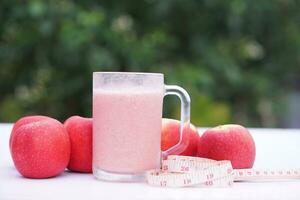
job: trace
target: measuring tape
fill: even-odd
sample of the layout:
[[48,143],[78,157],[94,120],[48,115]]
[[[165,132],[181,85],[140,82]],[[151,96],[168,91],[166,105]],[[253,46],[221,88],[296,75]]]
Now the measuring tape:
[[204,158],[184,156],[179,156],[171,155],[167,159],[162,161],[162,169],[157,169],[148,171],[146,176],[148,184],[152,185],[164,187],[184,187],[198,185],[204,187],[225,187],[232,186],[234,181],[248,181],[257,180],[280,179],[300,179],[300,169],[290,170],[268,170],[246,169],[233,169],[230,161],[218,161]]

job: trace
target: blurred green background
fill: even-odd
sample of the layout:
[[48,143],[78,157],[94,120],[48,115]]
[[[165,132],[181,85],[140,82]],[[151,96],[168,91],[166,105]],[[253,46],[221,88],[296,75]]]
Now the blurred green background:
[[[65,0],[55,1],[29,0],[25,1],[15,0],[1,0],[0,5],[0,122],[12,122],[24,115],[35,114],[44,114],[63,120],[72,115],[91,116],[92,71],[126,71],[159,72],[165,73],[165,83],[181,85],[190,93],[192,100],[191,121],[198,126],[213,126],[226,123],[239,123],[246,126],[261,127],[299,127],[300,79],[300,2],[295,0],[254,1],[250,0],[129,0],[117,1]],[[165,97],[164,115],[168,117],[179,118],[179,101],[171,97]]]

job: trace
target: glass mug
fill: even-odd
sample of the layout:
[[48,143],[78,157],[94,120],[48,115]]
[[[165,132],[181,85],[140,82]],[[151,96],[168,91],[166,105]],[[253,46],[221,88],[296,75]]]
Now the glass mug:
[[[159,73],[142,73],[120,72],[93,72],[93,175],[100,180],[113,181],[141,181],[145,179],[145,172],[151,169],[160,168],[162,157],[167,157],[167,155],[183,151],[187,144],[188,140],[182,138],[188,134],[183,134],[183,127],[189,126],[190,116],[190,98],[187,92],[182,88],[178,86],[164,84],[164,75]],[[161,144],[162,108],[164,96],[169,94],[177,95],[181,101],[181,122],[180,141],[175,145],[162,153],[160,148]]]

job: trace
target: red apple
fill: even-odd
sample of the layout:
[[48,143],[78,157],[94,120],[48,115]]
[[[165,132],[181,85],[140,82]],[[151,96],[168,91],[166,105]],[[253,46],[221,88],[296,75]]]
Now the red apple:
[[[162,123],[162,132],[161,145],[161,149],[164,151],[175,145],[179,142],[180,134],[180,121],[172,119],[163,118]],[[188,145],[185,150],[181,153],[178,155],[191,156],[196,156],[197,152],[197,148],[199,136],[197,130],[193,124],[190,124],[190,126],[187,131],[184,131],[184,134],[189,134],[189,141]]]
[[233,124],[224,125],[218,126],[214,128],[208,129],[201,137],[198,144],[198,156],[201,157],[208,158],[216,160],[230,160],[233,167],[235,169],[252,168],[254,163],[256,151],[254,141],[251,135],[247,129],[242,126]]
[[58,121],[49,117],[37,116],[31,116],[31,117],[20,119],[13,129],[11,139],[11,155],[15,166],[19,173],[25,177],[32,178],[46,178],[56,176],[64,171],[69,161],[70,155],[70,141],[67,132],[62,124]]
[[9,147],[11,151],[11,141],[16,131],[19,127],[28,123],[39,121],[46,119],[48,119],[50,118],[46,116],[36,115],[34,116],[26,116],[21,118],[15,123],[11,132],[9,143]]
[[86,118],[78,116],[72,116],[65,121],[64,125],[69,135],[70,140],[71,144],[71,152],[70,161],[67,167],[69,170],[79,172],[91,173],[92,171],[92,118]]

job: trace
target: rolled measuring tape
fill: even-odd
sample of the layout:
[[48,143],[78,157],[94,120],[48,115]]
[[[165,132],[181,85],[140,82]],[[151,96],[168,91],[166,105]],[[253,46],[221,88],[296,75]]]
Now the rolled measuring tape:
[[252,181],[259,180],[278,179],[276,180],[285,179],[300,179],[300,169],[288,170],[269,170],[247,169],[233,169],[230,161],[218,161],[204,158],[184,156],[179,156],[171,155],[167,159],[162,161],[162,169],[157,169],[148,171],[146,176],[147,182],[151,185],[165,187],[179,187],[196,186],[209,187],[225,187],[232,186],[234,181]]

